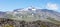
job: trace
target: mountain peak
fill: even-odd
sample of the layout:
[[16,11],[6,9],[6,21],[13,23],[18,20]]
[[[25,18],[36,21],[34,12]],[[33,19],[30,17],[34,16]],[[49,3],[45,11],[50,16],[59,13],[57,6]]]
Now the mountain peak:
[[32,6],[25,8],[16,9],[13,11],[26,11],[30,10],[34,11],[38,8],[36,8]]
[[28,6],[28,11],[30,9],[34,11],[35,9],[36,11],[36,8],[32,6],[30,6],[29,8]]

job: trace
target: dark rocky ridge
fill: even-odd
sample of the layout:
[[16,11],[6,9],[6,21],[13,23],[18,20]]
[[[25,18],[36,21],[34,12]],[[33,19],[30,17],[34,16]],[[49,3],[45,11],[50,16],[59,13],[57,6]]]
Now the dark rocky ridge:
[[4,26],[4,27],[8,25],[10,25],[7,27],[11,26],[9,27],[60,27],[60,25],[49,22],[40,21],[40,20],[28,22],[24,21],[19,21],[11,19],[0,18],[0,27]]

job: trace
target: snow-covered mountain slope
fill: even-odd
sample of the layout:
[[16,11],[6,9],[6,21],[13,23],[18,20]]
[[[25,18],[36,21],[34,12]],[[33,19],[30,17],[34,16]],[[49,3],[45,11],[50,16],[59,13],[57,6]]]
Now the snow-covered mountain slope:
[[52,10],[43,9],[39,9],[34,7],[29,7],[27,8],[16,9],[11,12],[6,12],[5,16],[6,18],[10,18],[18,20],[25,20],[27,21],[30,20],[28,21],[32,20],[30,21],[37,20],[46,20],[47,22],[48,18],[54,19],[60,21],[60,13]]

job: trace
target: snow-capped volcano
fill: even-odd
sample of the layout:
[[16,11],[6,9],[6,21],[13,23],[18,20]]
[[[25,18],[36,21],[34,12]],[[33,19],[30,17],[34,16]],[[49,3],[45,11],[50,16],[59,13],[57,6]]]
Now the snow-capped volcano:
[[14,10],[15,11],[26,11],[30,10],[34,11],[38,8],[33,7],[29,7],[27,8],[22,8]]
[[28,20],[26,21],[30,20],[28,21],[33,20],[47,20],[47,18],[50,18],[60,21],[60,13],[52,10],[42,9],[37,8],[33,7],[27,7],[29,8],[24,8],[16,9],[11,12],[6,12],[6,13],[5,17],[8,18],[14,18],[15,20],[15,17],[17,21],[17,19],[20,20]]

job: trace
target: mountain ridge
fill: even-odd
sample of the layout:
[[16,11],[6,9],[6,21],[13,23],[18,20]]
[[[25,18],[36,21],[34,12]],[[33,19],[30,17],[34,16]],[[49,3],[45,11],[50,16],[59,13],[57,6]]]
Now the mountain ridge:
[[[25,18],[26,17],[27,19],[32,19],[32,20],[34,19],[34,20],[38,20],[41,19],[41,20],[44,20],[47,19],[48,17],[54,18],[56,20],[60,21],[60,13],[52,10],[48,10],[48,9],[39,9],[34,7],[29,7],[29,8],[21,8],[21,9],[16,9],[10,12],[9,10],[8,12],[5,12],[6,14],[4,15],[4,17],[9,18],[9,17],[12,18],[13,15],[14,18],[18,18],[20,20],[23,19],[23,16]],[[10,15],[12,15],[10,16]],[[26,9],[26,10],[25,10]],[[30,18],[29,18],[30,17]],[[25,20],[26,20],[26,19]]]

